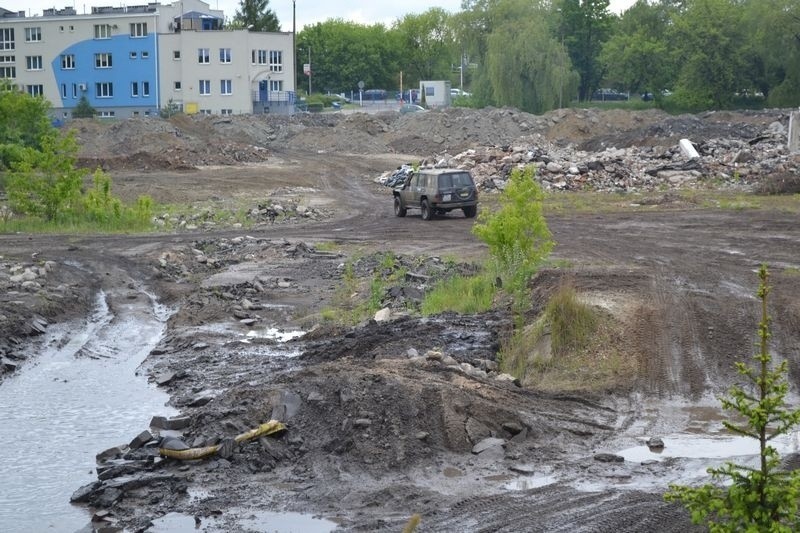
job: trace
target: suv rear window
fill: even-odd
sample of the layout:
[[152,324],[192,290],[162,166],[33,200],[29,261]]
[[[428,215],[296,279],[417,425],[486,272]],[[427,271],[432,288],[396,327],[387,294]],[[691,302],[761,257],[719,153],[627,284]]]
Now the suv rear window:
[[448,188],[455,188],[468,187],[474,185],[469,173],[463,173],[443,174],[439,176],[439,189]]

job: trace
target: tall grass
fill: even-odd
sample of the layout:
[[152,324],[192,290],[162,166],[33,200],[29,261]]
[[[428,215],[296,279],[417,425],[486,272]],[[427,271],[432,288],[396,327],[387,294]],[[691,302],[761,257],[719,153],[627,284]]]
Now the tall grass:
[[579,301],[577,294],[573,286],[569,284],[562,284],[549,300],[544,312],[550,325],[552,350],[554,355],[563,355],[570,352],[584,349],[589,343],[597,327],[598,321],[594,311],[587,305]]
[[621,337],[616,320],[582,302],[574,288],[568,284],[563,284],[550,298],[542,313],[531,323],[522,327],[518,325],[513,335],[503,345],[500,355],[501,370],[521,379],[525,386],[541,390],[598,390],[626,385],[639,368],[635,356],[628,355],[620,348]]
[[431,291],[426,294],[421,306],[421,311],[424,316],[432,315],[446,311],[468,314],[486,311],[490,309],[495,295],[496,288],[491,276],[485,273],[475,276],[468,277],[458,276],[453,276],[438,283]]

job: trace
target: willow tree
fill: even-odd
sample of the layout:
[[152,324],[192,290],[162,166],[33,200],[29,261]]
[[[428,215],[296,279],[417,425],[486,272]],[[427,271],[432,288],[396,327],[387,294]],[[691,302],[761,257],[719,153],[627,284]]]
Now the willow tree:
[[577,88],[577,75],[573,72],[570,60],[563,46],[549,34],[546,20],[541,17],[530,17],[523,20],[509,21],[495,29],[488,37],[485,69],[492,94],[492,100],[498,105],[512,106],[531,113],[541,113],[569,103]]

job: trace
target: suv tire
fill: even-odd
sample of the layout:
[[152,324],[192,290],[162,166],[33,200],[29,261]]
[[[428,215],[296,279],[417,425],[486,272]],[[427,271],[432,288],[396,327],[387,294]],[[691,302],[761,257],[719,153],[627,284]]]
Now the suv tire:
[[462,208],[463,213],[466,218],[473,218],[476,216],[477,212],[477,206],[467,206]]
[[427,221],[431,220],[433,216],[433,212],[427,199],[423,199],[420,206],[422,219]]
[[397,217],[405,217],[407,213],[407,209],[402,206],[401,200],[399,196],[395,196],[394,201],[394,212]]

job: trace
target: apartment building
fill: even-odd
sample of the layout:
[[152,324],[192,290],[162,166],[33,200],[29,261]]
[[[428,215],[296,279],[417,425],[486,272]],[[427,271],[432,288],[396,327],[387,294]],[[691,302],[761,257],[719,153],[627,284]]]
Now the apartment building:
[[121,117],[157,115],[160,109],[171,106],[187,113],[225,114],[290,113],[294,111],[293,42],[291,32],[271,33],[224,29],[224,14],[200,0],[185,0],[166,5],[158,3],[121,7],[93,7],[90,14],[77,14],[74,8],[48,9],[40,16],[26,16],[24,11],[14,12],[0,8],[0,75],[31,95],[42,96],[51,102],[55,118],[70,118],[72,110],[84,95],[101,117]]

